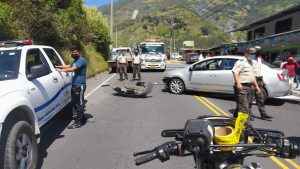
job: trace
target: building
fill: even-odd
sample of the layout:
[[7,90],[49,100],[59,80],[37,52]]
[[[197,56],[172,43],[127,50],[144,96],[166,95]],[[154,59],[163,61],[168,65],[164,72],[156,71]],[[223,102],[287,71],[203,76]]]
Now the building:
[[296,6],[288,9],[266,18],[253,23],[242,27],[235,30],[233,31],[247,31],[247,41],[256,40],[261,38],[268,37],[274,35],[292,31],[300,29],[300,5]]
[[291,55],[295,57],[300,56],[300,4],[293,7],[282,11],[278,13],[258,21],[234,30],[231,32],[242,31],[246,31],[247,35],[246,41],[238,43],[237,50],[238,53],[242,53],[246,48],[252,47],[260,45],[267,61],[272,64],[278,66],[282,59],[286,57]]

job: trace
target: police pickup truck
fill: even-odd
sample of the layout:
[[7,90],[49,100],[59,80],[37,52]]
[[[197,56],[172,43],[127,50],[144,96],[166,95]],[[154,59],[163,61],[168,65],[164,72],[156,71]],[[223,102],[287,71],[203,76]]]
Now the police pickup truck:
[[29,169],[36,168],[38,157],[38,148],[37,144],[40,139],[40,127],[50,120],[56,114],[72,101],[70,92],[71,86],[71,73],[59,72],[55,70],[55,65],[64,65],[64,62],[56,50],[49,46],[33,45],[32,40],[25,40],[23,41],[10,41],[0,42],[0,128],[0,168],[11,169],[19,168],[22,169]]

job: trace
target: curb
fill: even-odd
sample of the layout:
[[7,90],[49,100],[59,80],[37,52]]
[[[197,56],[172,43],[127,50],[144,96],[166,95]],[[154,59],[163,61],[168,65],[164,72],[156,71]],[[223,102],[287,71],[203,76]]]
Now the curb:
[[300,91],[294,91],[293,89],[292,94],[293,95],[299,97],[300,97]]

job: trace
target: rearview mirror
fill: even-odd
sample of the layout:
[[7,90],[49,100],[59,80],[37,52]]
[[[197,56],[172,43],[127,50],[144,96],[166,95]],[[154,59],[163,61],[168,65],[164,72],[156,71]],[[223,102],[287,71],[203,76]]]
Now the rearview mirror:
[[193,71],[193,67],[189,67],[189,71]]
[[47,75],[50,73],[49,67],[43,64],[38,64],[40,65],[37,65],[30,67],[30,74],[27,75],[28,80],[30,80],[30,81],[37,78]]

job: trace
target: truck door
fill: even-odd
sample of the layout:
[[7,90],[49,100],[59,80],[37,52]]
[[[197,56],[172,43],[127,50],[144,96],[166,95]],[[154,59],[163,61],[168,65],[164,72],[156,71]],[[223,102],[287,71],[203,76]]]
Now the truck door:
[[72,72],[59,72],[55,70],[55,66],[58,66],[65,65],[63,61],[59,55],[54,49],[50,48],[43,48],[43,50],[48,57],[50,61],[50,67],[57,75],[61,88],[61,102],[63,107],[68,104],[71,100],[71,88],[72,76]]
[[[61,86],[59,82],[59,77],[56,71],[49,71],[51,72],[47,75],[28,81],[28,93],[30,96],[31,102],[34,108],[38,121],[39,125],[41,125],[48,121],[55,113],[59,111],[60,107],[60,96]],[[26,53],[26,75],[30,75],[30,68],[33,66],[43,64],[50,68],[47,60],[44,55],[38,47],[33,49],[28,49]]]

